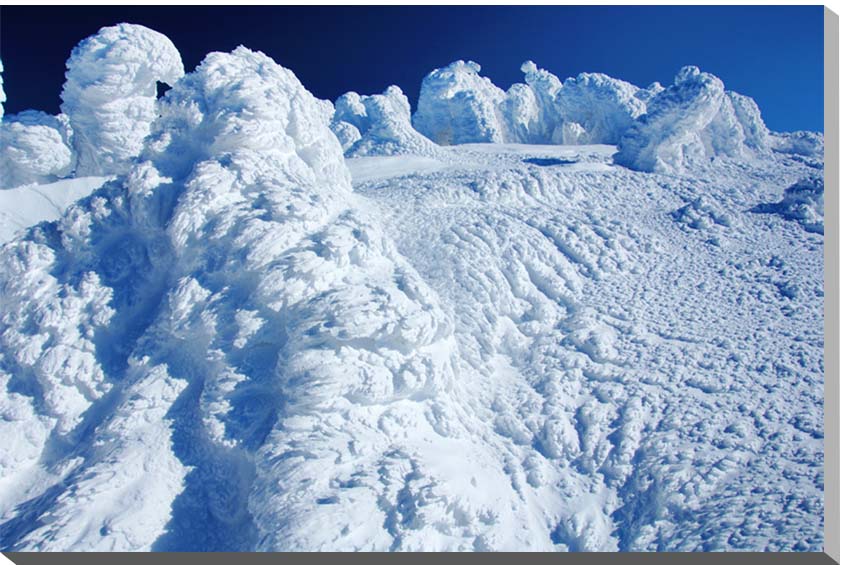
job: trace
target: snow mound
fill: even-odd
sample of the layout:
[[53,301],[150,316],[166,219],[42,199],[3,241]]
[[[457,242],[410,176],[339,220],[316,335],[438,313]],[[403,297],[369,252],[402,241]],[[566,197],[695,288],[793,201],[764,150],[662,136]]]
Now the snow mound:
[[704,230],[716,226],[728,227],[732,225],[733,221],[730,215],[722,211],[716,203],[703,195],[698,197],[672,213],[672,218],[680,224],[692,229],[699,230]]
[[72,134],[66,115],[52,116],[39,111],[28,110],[18,114],[5,116],[0,124],[0,188],[8,189],[31,183],[49,183],[72,174],[75,164],[75,156],[72,150]]
[[[563,143],[562,120],[556,102],[563,85],[559,79],[547,70],[540,69],[531,61],[527,61],[521,65],[521,70],[524,74],[527,88],[531,93],[531,97],[522,93],[522,88],[514,84],[509,91],[510,95],[519,98],[533,98],[535,107],[530,113],[533,117],[531,126],[525,137],[517,137],[514,141],[525,143]],[[514,115],[508,115],[511,123],[516,123]],[[515,131],[519,128],[511,128]]]
[[773,203],[760,204],[752,210],[759,213],[771,213],[779,215],[784,218],[798,222],[806,231],[824,234],[824,182],[822,177],[812,176],[800,180],[787,188],[781,201]]
[[127,171],[133,158],[139,154],[156,114],[157,82],[173,85],[184,73],[180,55],[170,40],[161,34],[142,26],[126,23],[102,28],[98,33],[79,43],[73,50],[67,64],[66,80],[62,93],[62,112],[67,115],[74,133],[74,146],[78,156],[77,176],[121,174]]
[[398,86],[390,86],[382,94],[366,96],[361,96],[354,92],[349,92],[337,99],[331,128],[341,142],[347,156],[383,156],[405,154],[429,154],[435,152],[435,144],[412,128],[409,101]]
[[445,67],[432,71],[423,79],[417,108],[412,121],[416,130],[439,145],[454,145],[466,143],[504,142],[504,128],[498,115],[498,107],[505,97],[505,93],[487,78],[479,75],[482,66],[474,62],[459,60]]
[[646,113],[639,118],[620,140],[615,160],[617,164],[642,171],[670,173],[682,173],[691,168],[705,165],[717,157],[748,158],[750,148],[763,149],[765,128],[755,104],[744,96],[727,93],[720,79],[711,74],[701,72],[697,67],[689,66],[680,70],[673,85],[649,100]]

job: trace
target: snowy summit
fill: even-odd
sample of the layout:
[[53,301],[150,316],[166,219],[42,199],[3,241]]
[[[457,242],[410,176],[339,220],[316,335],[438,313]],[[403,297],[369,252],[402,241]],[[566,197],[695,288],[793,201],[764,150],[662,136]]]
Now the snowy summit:
[[[471,61],[456,61],[425,76],[414,112],[400,87],[319,101],[288,68],[247,47],[211,54],[187,74],[173,42],[145,26],[120,23],[83,40],[70,54],[59,116],[29,110],[0,120],[0,439],[0,549],[7,551],[505,550],[576,551],[823,550],[823,135],[769,132],[754,101],[692,65],[679,69],[672,85],[640,87],[596,72],[562,80],[528,60],[522,82],[502,91]],[[172,87],[157,98],[158,82]]]

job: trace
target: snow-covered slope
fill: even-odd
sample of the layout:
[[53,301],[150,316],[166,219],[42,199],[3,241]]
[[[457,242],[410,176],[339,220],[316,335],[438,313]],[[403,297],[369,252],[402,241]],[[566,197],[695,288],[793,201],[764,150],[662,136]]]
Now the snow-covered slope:
[[[690,68],[671,87],[640,89],[599,74],[564,80],[525,64],[526,83],[502,92],[480,76],[478,64],[457,62],[427,76],[414,123],[427,137],[453,146],[439,148],[410,128],[408,103],[396,88],[375,96],[346,95],[333,104],[314,98],[292,73],[263,54],[241,47],[230,53],[211,53],[157,102],[142,145],[133,155],[113,159],[117,176],[79,178],[0,191],[0,211],[15,225],[0,253],[0,550],[812,550],[823,546],[823,193],[821,136],[768,133],[753,102],[726,91],[718,79]],[[164,63],[149,71],[178,70],[165,41],[150,36]],[[131,41],[126,61],[143,66]],[[583,142],[620,139],[617,146]]]

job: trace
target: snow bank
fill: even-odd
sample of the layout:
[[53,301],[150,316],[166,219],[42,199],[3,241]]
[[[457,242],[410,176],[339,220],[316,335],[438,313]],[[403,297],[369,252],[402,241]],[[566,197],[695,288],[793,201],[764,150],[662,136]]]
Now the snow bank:
[[0,124],[0,188],[7,189],[31,183],[48,183],[67,176],[72,172],[75,164],[75,156],[71,148],[72,136],[66,115],[52,116],[39,111],[29,110],[17,114],[6,116]]
[[398,86],[390,86],[382,94],[366,96],[361,96],[354,92],[349,92],[337,99],[331,128],[342,144],[347,156],[365,156],[409,154],[427,154],[435,152],[435,144],[412,128],[409,101]]
[[754,102],[744,96],[726,92],[720,79],[709,73],[703,73],[696,67],[688,66],[680,70],[673,85],[649,100],[646,114],[641,116],[619,141],[618,152],[615,157],[616,163],[636,170],[675,173],[681,173],[690,168],[708,163],[716,157],[740,158],[747,156],[749,149],[764,150],[766,141],[766,130]]
[[753,212],[777,214],[786,219],[798,222],[806,231],[824,234],[824,182],[822,177],[812,176],[800,180],[787,188],[780,202],[761,204],[754,208]]
[[479,76],[481,66],[475,62],[459,60],[445,67],[432,71],[423,79],[417,110],[413,117],[413,124],[416,130],[440,145],[450,145],[481,142],[498,143],[504,141],[504,131],[498,115],[498,107],[505,97],[505,92],[498,88],[488,78]]
[[62,112],[68,115],[74,134],[74,146],[78,156],[77,176],[119,174],[127,171],[133,158],[140,153],[144,139],[149,133],[149,126],[156,116],[157,81],[171,85],[185,73],[178,51],[170,40],[163,35],[140,25],[120,24],[115,26],[102,28],[98,33],[79,43],[73,50],[67,64],[66,80],[62,93]]

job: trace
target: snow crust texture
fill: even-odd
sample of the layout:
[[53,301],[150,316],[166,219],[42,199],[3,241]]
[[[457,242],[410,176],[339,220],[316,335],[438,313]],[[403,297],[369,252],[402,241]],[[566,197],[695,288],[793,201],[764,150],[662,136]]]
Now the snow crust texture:
[[[532,63],[523,64],[525,83],[500,91],[470,62],[458,61],[427,76],[415,117],[398,87],[370,97],[348,92],[333,104],[314,98],[290,71],[247,47],[212,54],[185,76],[170,43],[151,31],[126,24],[103,30],[74,50],[64,96],[71,134],[48,143],[63,119],[35,113],[3,118],[2,127],[47,128],[9,147],[30,149],[13,161],[38,183],[0,192],[1,216],[36,224],[0,245],[0,550],[50,551],[452,550],[627,551],[770,550],[820,551],[823,546],[823,160],[820,135],[768,133],[753,101],[727,91],[718,78],[687,66],[670,86],[641,89],[603,75],[585,74],[563,81]],[[12,206],[37,196],[53,203],[49,216],[12,214]],[[66,172],[57,140],[61,140],[80,178],[54,181]],[[131,151],[117,152],[116,122],[137,142]],[[156,102],[153,87],[161,79],[174,85]]]
[[173,85],[184,73],[180,55],[170,40],[163,35],[143,26],[128,23],[104,28],[75,47],[67,63],[66,81],[62,93],[62,112],[67,115],[74,132],[74,146],[78,156],[77,176],[121,174],[127,171],[133,158],[140,153],[144,139],[156,114],[157,82]]

